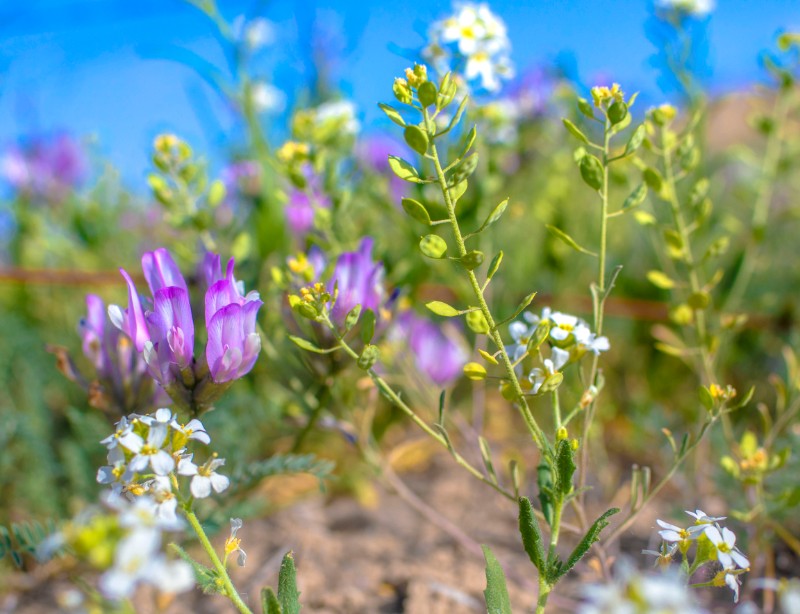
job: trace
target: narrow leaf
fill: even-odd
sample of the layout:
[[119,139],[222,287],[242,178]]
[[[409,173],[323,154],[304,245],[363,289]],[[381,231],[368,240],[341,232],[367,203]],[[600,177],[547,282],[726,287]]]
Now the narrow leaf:
[[563,438],[558,444],[556,450],[556,479],[555,488],[556,492],[563,496],[568,495],[573,487],[572,480],[576,467],[574,460],[574,452],[569,441]]
[[480,436],[479,439],[479,446],[483,462],[486,469],[495,484],[497,484],[497,477],[493,466],[490,447],[487,441],[484,437]]
[[574,136],[587,145],[589,142],[588,138],[580,131],[574,123],[567,119],[563,117],[562,121],[567,130]]
[[482,545],[483,550],[486,563],[485,573],[486,573],[487,586],[484,593],[487,609],[487,614],[512,614],[511,606],[507,588],[505,575],[500,565],[488,546]]
[[282,614],[280,604],[272,589],[269,587],[262,589],[261,595],[262,611],[263,614]]
[[485,230],[499,220],[507,208],[509,200],[508,197],[495,207],[485,220],[478,230],[471,234],[477,234]]
[[405,127],[406,124],[399,112],[395,109],[389,105],[382,103],[378,103],[378,105],[391,121],[400,126]]
[[655,270],[651,270],[646,275],[647,279],[654,285],[659,288],[667,290],[674,288],[676,284],[674,280],[673,280],[663,272]]
[[540,528],[531,503],[525,496],[518,499],[519,505],[519,530],[521,535],[524,548],[530,559],[540,574],[545,572],[545,564],[546,562],[543,539]]
[[573,238],[563,231],[552,225],[547,224],[546,227],[550,233],[573,249],[581,253],[596,257],[598,255],[593,252],[580,246]]
[[532,292],[523,299],[516,309],[512,315],[499,322],[495,323],[495,330],[504,324],[514,319],[527,308],[536,296],[537,292]]
[[598,541],[600,533],[609,523],[607,519],[620,511],[618,508],[611,508],[598,518],[589,529],[571,554],[566,563],[561,565],[555,570],[556,574],[552,581],[556,581],[570,571],[588,552],[592,544]]
[[643,203],[648,193],[647,183],[642,183],[637,186],[625,200],[622,207],[622,210],[626,210],[637,206]]
[[277,597],[280,604],[282,614],[298,614],[301,608],[299,601],[299,594],[296,584],[296,571],[292,552],[290,551],[284,557],[280,568]]
[[368,309],[363,312],[361,320],[361,339],[365,344],[370,343],[374,335],[376,321],[376,317],[374,311],[370,309]]
[[333,352],[341,348],[337,346],[332,348],[324,349],[318,347],[309,341],[305,339],[295,336],[289,334],[289,339],[296,345],[302,349],[312,352],[320,354],[325,354]]
[[502,250],[495,255],[490,263],[487,274],[487,282],[492,279],[495,274],[499,268],[503,258],[503,254]]
[[426,303],[426,307],[435,314],[445,317],[452,317],[457,316],[461,313],[450,305],[441,301],[431,301]]

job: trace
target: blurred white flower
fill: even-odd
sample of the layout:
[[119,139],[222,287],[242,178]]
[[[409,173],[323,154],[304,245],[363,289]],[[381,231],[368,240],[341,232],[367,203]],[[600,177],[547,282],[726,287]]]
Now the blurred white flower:
[[658,11],[667,11],[699,17],[705,16],[711,13],[715,8],[715,4],[714,0],[656,0],[655,6]]
[[250,88],[250,96],[252,104],[257,113],[280,113],[285,109],[286,103],[286,98],[283,92],[271,84],[261,81],[255,81]]

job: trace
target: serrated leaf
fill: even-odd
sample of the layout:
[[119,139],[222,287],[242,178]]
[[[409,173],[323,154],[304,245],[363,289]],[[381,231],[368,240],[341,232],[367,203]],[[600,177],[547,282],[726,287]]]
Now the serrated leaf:
[[523,546],[531,561],[541,575],[546,572],[545,565],[546,561],[546,557],[544,549],[544,542],[539,524],[531,503],[526,497],[519,497],[518,501],[519,505],[519,529],[522,539]]
[[573,249],[584,254],[597,257],[595,253],[581,246],[569,235],[563,231],[552,225],[547,224],[546,227],[551,234]]
[[595,521],[581,540],[572,552],[566,563],[557,562],[549,571],[548,578],[551,584],[556,582],[573,568],[588,552],[592,544],[598,541],[601,531],[609,524],[607,519],[612,515],[619,512],[619,508],[611,508],[602,515]]
[[651,270],[646,274],[646,278],[654,285],[658,288],[668,290],[674,288],[676,285],[675,281],[673,280],[663,272],[655,270]]
[[284,557],[280,568],[277,597],[281,607],[282,614],[299,614],[301,607],[296,582],[296,571],[293,556],[293,552],[289,551]]
[[569,494],[573,487],[572,480],[576,467],[574,460],[574,452],[569,441],[565,439],[558,442],[556,450],[555,466],[556,470],[555,491],[563,497]]
[[431,301],[426,303],[426,307],[435,314],[445,317],[452,317],[457,316],[460,314],[459,310],[444,302],[440,301]]
[[401,179],[414,183],[424,183],[426,180],[421,179],[418,172],[415,167],[408,162],[396,156],[390,155],[388,158],[389,165],[394,174]]
[[318,347],[309,341],[300,337],[289,335],[289,339],[296,345],[302,349],[311,352],[321,354],[325,354],[333,352],[341,348],[337,347],[332,348],[324,349]]
[[402,198],[401,203],[403,209],[413,219],[426,225],[431,225],[431,220],[430,216],[424,205],[414,199],[408,198]]
[[391,121],[400,126],[405,128],[406,123],[398,111],[389,105],[382,103],[378,103],[379,108],[384,112]]
[[588,144],[589,140],[577,126],[571,121],[563,117],[562,121],[564,125],[569,132],[583,143]]
[[487,584],[484,594],[487,610],[487,614],[512,614],[511,606],[506,584],[506,579],[503,571],[500,565],[488,546],[481,545],[486,563],[485,571]]
[[282,614],[280,604],[276,596],[271,588],[267,587],[267,588],[262,589],[261,596],[262,610],[262,614]]

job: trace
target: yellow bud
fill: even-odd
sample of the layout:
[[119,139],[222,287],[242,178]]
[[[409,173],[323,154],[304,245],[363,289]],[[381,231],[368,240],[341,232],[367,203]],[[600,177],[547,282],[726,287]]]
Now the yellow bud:
[[579,448],[579,442],[577,438],[573,438],[570,443],[570,445],[573,451],[577,451]]
[[394,82],[393,87],[393,92],[398,101],[405,104],[410,104],[413,100],[412,92],[407,81],[401,78],[397,78]]
[[469,362],[464,366],[463,371],[466,377],[471,380],[476,381],[480,381],[486,378],[487,373],[485,368],[480,364],[476,362]]
[[562,426],[557,430],[556,437],[556,441],[560,441],[564,440],[568,438],[568,432],[566,428]]

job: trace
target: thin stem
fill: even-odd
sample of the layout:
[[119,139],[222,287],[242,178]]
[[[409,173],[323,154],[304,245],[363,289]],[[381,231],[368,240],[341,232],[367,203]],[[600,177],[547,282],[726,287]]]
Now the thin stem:
[[225,566],[219,558],[196,515],[190,508],[184,508],[184,514],[195,532],[219,576],[219,578],[222,582],[225,590],[225,594],[232,602],[239,612],[243,614],[252,614],[252,612],[240,597],[229,575]]
[[[481,285],[473,271],[467,269],[466,273],[481,312],[487,322],[489,329],[488,335],[499,350],[501,361],[505,369],[508,380],[512,385],[520,412],[538,448],[543,452],[548,449],[547,439],[534,417],[531,411],[504,345],[502,338],[486,302]],[[451,226],[456,243],[459,257],[463,257],[467,252],[455,211],[455,207],[440,160],[435,144],[432,141],[430,147],[431,151],[430,156],[434,164],[437,179],[442,192]],[[426,126],[431,122],[427,110],[423,109]]]
[[[475,477],[495,490],[510,500],[516,501],[514,494],[507,491],[498,484],[484,475],[463,457],[452,449],[447,439],[431,427],[410,407],[406,404],[392,388],[374,369],[370,368],[367,373],[378,388],[394,405],[402,411],[418,426],[427,434],[440,444],[448,449],[456,462]],[[348,355],[355,360],[359,360],[359,355],[344,339],[336,329],[327,314],[322,314],[322,321],[335,335],[340,345]]]

